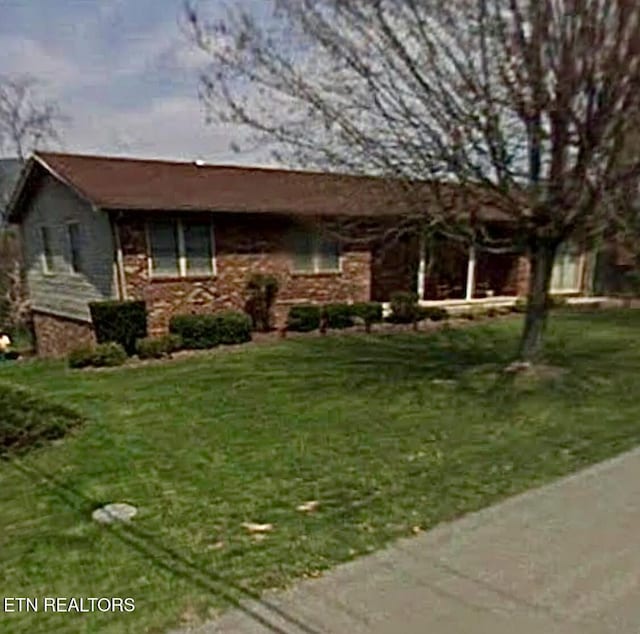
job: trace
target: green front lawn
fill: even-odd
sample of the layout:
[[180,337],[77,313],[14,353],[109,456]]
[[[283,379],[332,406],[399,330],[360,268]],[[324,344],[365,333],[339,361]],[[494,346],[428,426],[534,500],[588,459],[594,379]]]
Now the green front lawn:
[[[1,614],[0,632],[159,632],[215,608],[227,607],[267,587],[281,586],[377,548],[417,527],[427,528],[640,444],[640,344],[640,311],[554,314],[549,333],[549,364],[568,369],[537,380],[509,379],[498,371],[513,353],[521,321],[513,319],[435,334],[357,335],[298,338],[146,366],[104,371],[69,371],[60,363],[0,364],[0,378],[48,392],[56,402],[71,404],[89,420],[64,441],[0,465],[0,590],[3,597],[134,597],[136,612],[121,614]],[[91,509],[108,501],[126,501],[139,507],[139,514],[129,528],[105,528],[90,521]],[[259,542],[240,525],[246,521],[274,524],[265,539]],[[319,509],[309,514],[296,510],[297,504],[318,499]]]

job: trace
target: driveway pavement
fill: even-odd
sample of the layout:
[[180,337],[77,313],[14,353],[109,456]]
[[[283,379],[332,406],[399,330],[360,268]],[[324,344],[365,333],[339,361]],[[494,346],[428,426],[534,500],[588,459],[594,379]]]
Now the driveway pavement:
[[417,537],[402,540],[387,549],[338,567],[316,580],[304,581],[288,592],[266,594],[262,601],[248,603],[199,628],[181,631],[202,634],[509,634],[638,634],[640,630],[640,448],[542,488],[524,494],[450,524],[440,526]]

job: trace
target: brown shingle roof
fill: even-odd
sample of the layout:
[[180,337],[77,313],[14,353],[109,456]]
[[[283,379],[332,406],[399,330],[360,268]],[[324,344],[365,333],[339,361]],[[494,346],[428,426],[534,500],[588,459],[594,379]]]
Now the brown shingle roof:
[[[46,153],[38,153],[38,157],[57,175],[67,182],[83,196],[99,207],[113,209],[226,211],[233,212],[277,212],[301,214],[339,214],[398,213],[397,200],[398,190],[384,180],[365,177],[259,168],[206,165],[199,166],[194,163],[99,157]],[[388,205],[395,199],[395,210]]]
[[[204,165],[190,163],[39,152],[32,159],[34,164],[42,166],[93,204],[104,209],[251,212],[266,212],[303,215],[335,215],[358,216],[400,215],[418,207],[427,212],[433,194],[428,183],[411,183],[412,197],[407,196],[407,183],[374,177],[247,167]],[[12,215],[14,220],[19,219],[21,195],[14,201]],[[498,211],[485,208],[491,216]],[[27,182],[22,182],[22,189],[27,189]],[[23,180],[29,180],[27,171]]]

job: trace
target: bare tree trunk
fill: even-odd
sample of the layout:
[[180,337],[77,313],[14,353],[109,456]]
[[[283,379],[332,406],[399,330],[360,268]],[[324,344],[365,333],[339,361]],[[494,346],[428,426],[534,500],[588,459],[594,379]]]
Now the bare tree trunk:
[[537,239],[531,247],[529,255],[530,269],[530,274],[525,324],[520,343],[519,352],[519,358],[524,361],[535,361],[542,352],[543,344],[543,339],[547,318],[549,289],[557,245],[553,242]]

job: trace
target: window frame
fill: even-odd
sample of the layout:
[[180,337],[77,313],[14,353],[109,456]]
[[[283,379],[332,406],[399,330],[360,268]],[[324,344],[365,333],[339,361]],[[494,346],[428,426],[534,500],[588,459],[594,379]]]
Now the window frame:
[[78,237],[80,237],[80,233],[82,229],[81,223],[77,220],[72,220],[65,223],[67,245],[69,256],[69,269],[71,274],[76,275],[82,275],[83,271],[81,250],[79,244],[77,254],[78,258],[77,267],[74,266],[73,257],[73,242],[71,236],[71,227],[75,225],[78,229]]
[[[339,242],[334,240],[337,250],[337,268],[322,268],[318,265],[322,260],[322,252],[321,248],[323,241],[326,242],[330,241],[321,232],[310,229],[299,228],[294,231],[291,240],[291,274],[300,276],[309,275],[334,275],[343,273],[343,257]],[[311,263],[312,265],[310,269],[297,269],[295,263],[296,255],[295,251],[296,247],[295,240],[301,233],[311,237]]]
[[[177,249],[176,256],[177,270],[175,274],[171,274],[164,272],[154,272],[153,263],[153,257],[151,237],[151,226],[155,220],[150,219],[145,222],[145,229],[147,248],[148,273],[150,279],[180,279],[203,278],[211,278],[217,276],[217,266],[216,257],[214,224],[212,219],[208,219],[206,223],[209,227],[209,233],[211,257],[211,270],[206,273],[200,271],[192,272],[188,272],[184,226],[185,220],[179,216],[169,219],[175,225],[177,232],[177,238],[176,245]],[[202,224],[206,224],[203,220]]]
[[[54,276],[56,272],[55,269],[55,264],[52,240],[52,235],[53,227],[46,225],[39,225],[38,229],[41,251],[40,255],[42,271],[43,275],[48,276]],[[46,247],[48,243],[50,263],[48,260]],[[49,240],[45,240],[45,231]]]

